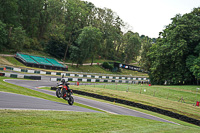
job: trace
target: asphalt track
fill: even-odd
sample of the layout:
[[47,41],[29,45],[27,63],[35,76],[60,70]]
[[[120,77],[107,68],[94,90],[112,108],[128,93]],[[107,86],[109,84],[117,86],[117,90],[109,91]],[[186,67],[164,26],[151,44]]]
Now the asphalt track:
[[73,106],[67,105],[63,103],[60,103],[47,100],[39,98],[28,96],[17,94],[4,92],[0,92],[0,108],[3,109],[21,109],[28,110],[26,109],[35,110],[50,110],[65,111],[69,111],[86,112],[97,112],[99,111],[89,110],[91,109],[82,108],[77,106]]
[[[95,111],[76,106],[72,106],[65,104],[55,102],[42,99],[38,98],[31,97],[15,94],[0,92],[0,108],[5,108],[26,109],[37,109],[58,110],[74,111],[89,112],[98,112],[96,111]],[[140,117],[148,119],[150,119],[158,121],[176,124],[178,124],[161,118],[150,115],[140,112],[130,109],[111,104],[106,103],[93,100],[80,97],[76,96],[73,96],[75,100],[75,102],[79,103],[96,108],[100,109],[107,112],[114,114],[127,115],[136,117]],[[45,93],[50,95],[54,95],[55,97],[55,92],[53,91],[38,89],[38,87],[47,86],[56,86],[58,82],[42,81],[21,80],[15,80],[7,79],[6,82],[28,88]],[[9,95],[13,95],[10,98]],[[7,104],[2,104],[5,103]]]

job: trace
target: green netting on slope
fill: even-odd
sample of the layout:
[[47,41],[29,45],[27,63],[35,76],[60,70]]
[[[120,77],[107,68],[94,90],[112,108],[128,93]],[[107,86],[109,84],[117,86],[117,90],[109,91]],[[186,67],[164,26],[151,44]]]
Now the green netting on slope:
[[17,53],[17,57],[18,56],[24,60],[25,62],[30,63],[36,64],[38,63],[29,56],[30,55],[21,54]]
[[63,65],[59,63],[54,59],[50,58],[46,58],[46,60],[47,60],[53,64],[54,66],[63,67],[65,67]]
[[53,65],[46,60],[44,59],[46,58],[35,56],[29,56],[38,62],[39,64],[52,66]]

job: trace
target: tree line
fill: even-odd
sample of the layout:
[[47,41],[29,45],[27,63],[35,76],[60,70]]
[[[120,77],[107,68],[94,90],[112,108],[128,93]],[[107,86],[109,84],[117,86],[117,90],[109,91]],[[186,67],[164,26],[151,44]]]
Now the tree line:
[[154,44],[148,43],[143,44],[143,51],[141,57],[140,63],[143,69],[149,71],[149,75],[150,79],[153,84],[198,84],[200,83],[200,8],[194,8],[192,12],[182,15],[178,14],[170,20],[172,21],[161,33],[160,31],[159,37]]
[[0,52],[8,51],[9,52],[31,51],[32,50],[45,52],[59,59],[66,60],[70,60],[72,63],[81,64],[89,59],[92,65],[94,59],[100,57],[105,59],[118,61],[121,63],[129,63],[133,60],[136,60],[138,56],[141,56],[140,65],[145,71],[149,71],[149,78],[153,84],[198,84],[200,80],[200,8],[194,8],[192,12],[182,15],[178,14],[172,18],[172,22],[160,33],[158,38],[150,38],[147,36],[139,34],[130,30],[125,22],[114,12],[110,9],[106,8],[97,8],[93,3],[79,0],[0,0]]
[[114,12],[110,9],[106,8],[97,8],[93,3],[79,0],[7,0],[0,0],[1,3],[0,8],[0,30],[1,34],[0,39],[0,51],[10,51],[14,52],[19,51],[35,50],[44,51],[57,58],[65,60],[67,59],[77,64],[81,64],[86,60],[90,59],[92,64],[94,58],[100,57],[105,59],[114,60],[125,63],[129,63],[134,60],[139,56],[143,41],[144,35],[142,36],[127,29],[127,24]]

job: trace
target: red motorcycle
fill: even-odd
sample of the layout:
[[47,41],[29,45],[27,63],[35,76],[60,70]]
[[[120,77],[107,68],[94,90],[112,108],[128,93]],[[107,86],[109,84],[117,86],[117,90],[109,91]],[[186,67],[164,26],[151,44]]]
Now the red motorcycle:
[[61,97],[66,100],[67,100],[69,105],[73,105],[74,101],[74,98],[72,96],[73,92],[72,91],[69,87],[68,85],[70,84],[66,81],[64,80],[66,79],[62,79],[58,86],[56,90],[56,95],[59,99]]

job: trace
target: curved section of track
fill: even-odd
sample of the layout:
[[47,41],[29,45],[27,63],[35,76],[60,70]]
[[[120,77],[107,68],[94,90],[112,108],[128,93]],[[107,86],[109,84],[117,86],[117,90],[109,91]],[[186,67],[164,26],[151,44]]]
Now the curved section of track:
[[[171,123],[176,124],[176,123],[160,118],[150,115],[140,112],[126,108],[118,106],[111,104],[106,103],[97,101],[84,98],[78,97],[79,96],[74,96],[75,102],[87,105],[88,106],[94,107],[111,113],[116,114],[127,115],[131,116],[140,117],[148,119],[150,119],[163,122]],[[5,80],[6,82],[21,86],[35,90],[51,95],[54,95],[55,97],[55,92],[46,90],[38,89],[37,88],[37,87],[44,86],[56,86],[57,82],[42,81],[38,81],[22,80]]]
[[80,107],[76,106],[72,106],[62,103],[55,102],[39,98],[28,96],[17,94],[4,92],[0,92],[0,108],[3,109],[23,109],[28,110],[26,109],[37,110],[53,110],[66,111],[70,111],[87,112],[99,112],[97,111],[96,111]]

